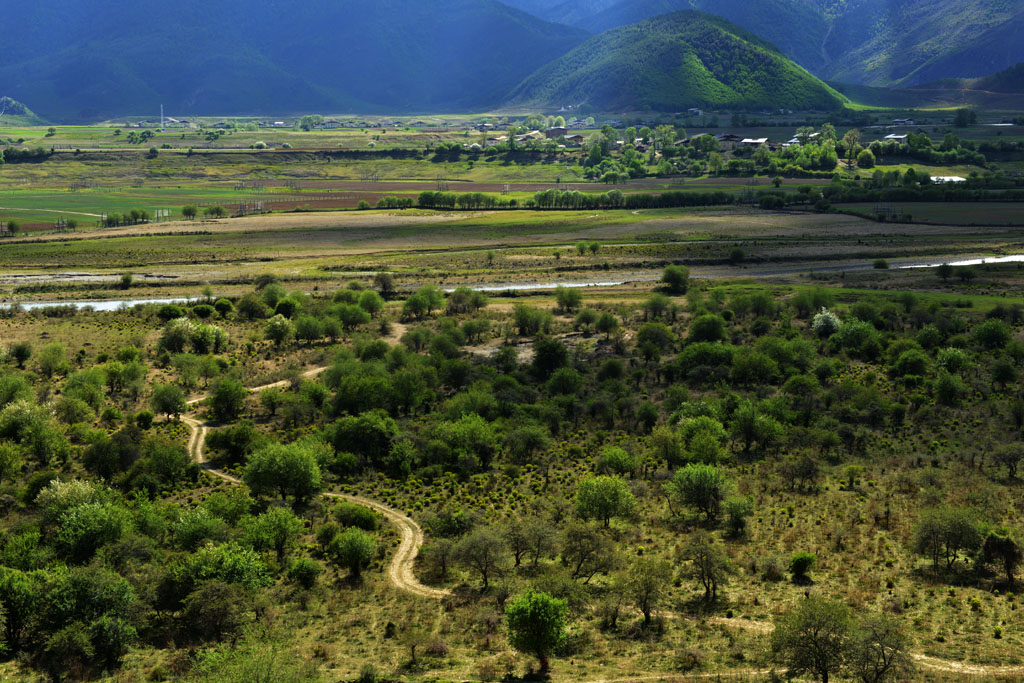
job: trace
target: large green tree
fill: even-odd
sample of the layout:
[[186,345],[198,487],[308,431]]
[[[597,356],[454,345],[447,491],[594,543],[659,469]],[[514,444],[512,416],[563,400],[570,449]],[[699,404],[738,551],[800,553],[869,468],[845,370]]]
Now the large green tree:
[[771,638],[771,650],[776,661],[788,667],[790,675],[811,674],[823,683],[828,683],[830,676],[841,671],[849,656],[851,642],[854,632],[854,622],[850,609],[842,602],[813,595],[798,602],[795,607],[776,618],[774,631]]
[[506,607],[506,624],[508,629],[510,642],[515,649],[534,656],[540,661],[540,674],[546,674],[549,670],[550,655],[565,644],[567,637],[566,631],[568,612],[567,600],[555,598],[545,593],[531,591],[512,600]]
[[619,477],[613,476],[590,476],[581,480],[577,488],[576,503],[578,514],[585,519],[598,519],[607,529],[612,518],[627,516],[632,513],[636,506],[636,500],[625,481]]

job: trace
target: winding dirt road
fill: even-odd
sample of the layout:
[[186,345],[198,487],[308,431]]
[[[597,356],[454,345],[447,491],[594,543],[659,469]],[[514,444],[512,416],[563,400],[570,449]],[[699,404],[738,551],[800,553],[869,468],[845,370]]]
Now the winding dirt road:
[[[441,599],[449,595],[451,591],[426,586],[419,582],[414,573],[415,560],[424,542],[424,536],[421,528],[413,519],[395,509],[365,497],[324,491],[324,497],[353,502],[372,509],[387,519],[399,532],[400,542],[388,569],[389,579],[397,588],[418,596],[435,599]],[[232,484],[242,484],[239,478],[209,466],[204,457],[203,449],[208,429],[208,425],[195,417],[186,415],[180,419],[189,427],[190,433],[188,448],[191,457],[209,474]],[[279,388],[289,385],[289,379],[253,388],[249,391],[256,392],[271,388]],[[322,374],[327,367],[316,367],[302,373],[302,377],[308,379]],[[205,396],[189,400],[187,405],[194,406],[205,400]]]
[[[415,521],[400,511],[366,497],[324,491],[324,497],[348,501],[371,508],[389,521],[399,531],[400,543],[388,568],[389,579],[395,587],[417,596],[440,600],[452,594],[449,590],[430,587],[419,582],[414,573],[415,560],[424,542],[423,530]],[[935,671],[965,676],[1021,676],[1024,672],[1024,666],[1008,665],[980,665],[942,659],[918,653],[910,653],[917,666]],[[181,419],[190,428],[189,451],[191,457],[213,476],[234,484],[243,483],[237,477],[211,467],[205,461],[203,451],[208,425],[193,416],[185,415]],[[624,683],[632,681],[678,680],[759,675],[766,672],[755,670],[713,673],[649,675],[619,679],[603,679],[589,683]],[[767,634],[773,631],[774,625],[770,622],[712,616],[707,622],[733,628]],[[289,379],[253,388],[252,392],[287,386]],[[327,367],[315,367],[302,373],[303,378],[313,378],[323,373]],[[205,396],[189,400],[187,405],[194,406],[205,400]],[[671,615],[676,618],[696,620],[682,615]]]

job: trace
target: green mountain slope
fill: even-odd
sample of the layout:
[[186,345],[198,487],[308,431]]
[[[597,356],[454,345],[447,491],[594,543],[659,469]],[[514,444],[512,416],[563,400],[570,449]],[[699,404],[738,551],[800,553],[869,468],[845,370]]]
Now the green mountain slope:
[[24,104],[6,96],[0,97],[0,125],[41,125],[46,123],[46,121],[34,113]]
[[614,4],[574,24],[596,33],[663,14],[690,9],[698,10],[722,17],[776,46],[804,67],[813,71],[823,66],[822,44],[828,32],[827,22],[822,12],[807,0],[760,0],[753,2],[746,0],[619,0]]
[[826,48],[829,60],[824,73],[829,79],[876,85],[915,85],[952,77],[976,77],[995,72],[1024,60],[1024,0],[966,0],[931,2],[923,0],[900,0],[896,3],[877,0],[854,0],[835,16],[833,30]]
[[842,96],[779,53],[776,48],[722,19],[694,11],[683,11],[618,28],[592,38],[527,78],[510,94],[511,103],[557,105],[586,103],[604,110],[650,109],[670,111],[696,107],[760,107],[804,109],[831,109],[843,104]]
[[830,80],[881,86],[911,86],[951,77],[976,77],[1004,69],[1024,60],[1024,0],[756,0],[620,0],[610,5],[604,0],[515,0],[542,6],[541,16],[598,32],[673,11],[695,9],[721,16],[768,41],[820,77]]
[[29,103],[50,118],[95,118],[155,112],[161,103],[177,114],[283,113],[322,110],[398,111],[482,108],[497,105],[505,93],[535,69],[583,41],[589,35],[580,29],[549,23],[493,0],[306,0],[301,3],[266,3],[256,7],[244,0],[181,0],[175,4],[147,0],[40,0],[36,3],[19,3],[5,10],[5,26],[19,28],[5,37],[5,58],[0,65],[0,92]]
[[964,82],[966,87],[977,90],[1011,94],[1024,94],[1024,61],[1008,69],[989,76],[976,79],[971,79]]

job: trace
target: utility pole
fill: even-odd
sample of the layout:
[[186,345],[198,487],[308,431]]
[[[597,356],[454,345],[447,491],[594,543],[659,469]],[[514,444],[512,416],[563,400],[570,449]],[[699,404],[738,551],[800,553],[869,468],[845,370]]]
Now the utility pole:
[[160,129],[161,127],[161,132],[165,132],[164,108],[162,104],[161,103],[160,107],[161,115],[161,122]]

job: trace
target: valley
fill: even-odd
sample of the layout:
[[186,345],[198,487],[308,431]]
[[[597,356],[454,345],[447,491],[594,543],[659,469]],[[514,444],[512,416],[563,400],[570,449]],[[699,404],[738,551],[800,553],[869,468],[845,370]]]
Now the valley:
[[0,681],[16,683],[336,683],[814,681],[1007,683],[1024,679],[1024,497],[1024,100],[1021,2],[841,0],[401,0],[283,3],[43,0],[5,8],[5,59],[0,61]]

